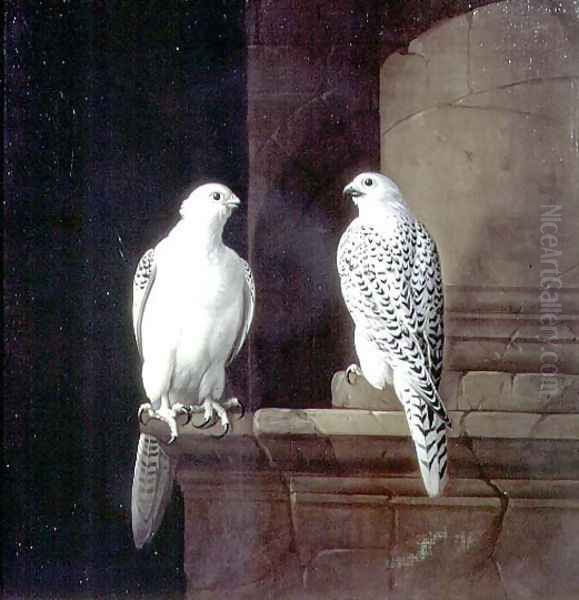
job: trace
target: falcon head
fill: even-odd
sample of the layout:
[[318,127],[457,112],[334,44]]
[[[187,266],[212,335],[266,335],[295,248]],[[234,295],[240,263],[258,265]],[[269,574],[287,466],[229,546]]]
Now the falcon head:
[[379,173],[371,172],[366,172],[358,175],[343,190],[344,196],[350,197],[360,210],[360,213],[370,214],[374,212],[383,212],[384,208],[401,209],[405,209],[406,207],[399,188],[391,179]]
[[181,217],[186,220],[194,220],[198,222],[211,222],[215,220],[225,222],[229,217],[234,209],[240,205],[240,199],[227,187],[218,183],[209,183],[197,187],[183,202],[180,209]]

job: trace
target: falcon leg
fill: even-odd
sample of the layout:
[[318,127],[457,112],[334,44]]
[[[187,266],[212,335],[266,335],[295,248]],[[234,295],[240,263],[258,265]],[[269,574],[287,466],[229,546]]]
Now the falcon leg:
[[193,412],[192,407],[184,405],[180,403],[175,403],[171,410],[175,419],[182,415],[186,415],[187,419],[182,425],[187,425],[191,421]]
[[233,411],[238,410],[240,414],[239,415],[239,419],[243,418],[246,412],[245,407],[243,403],[239,401],[237,397],[233,397],[228,399],[221,403],[221,405],[225,410],[229,411]]
[[357,379],[363,376],[363,374],[359,366],[355,364],[351,364],[346,370],[346,376],[347,382],[351,385],[356,385]]
[[[144,403],[139,406],[137,415],[138,419],[141,424],[146,426],[149,421],[151,420],[153,411],[151,403]],[[146,419],[145,417],[146,414]]]

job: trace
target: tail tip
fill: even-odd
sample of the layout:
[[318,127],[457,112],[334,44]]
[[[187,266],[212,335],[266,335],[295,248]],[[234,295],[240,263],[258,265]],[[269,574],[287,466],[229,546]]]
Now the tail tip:
[[427,493],[430,498],[436,498],[442,496],[448,481],[447,477],[442,478],[444,479],[428,480],[424,481],[425,488]]

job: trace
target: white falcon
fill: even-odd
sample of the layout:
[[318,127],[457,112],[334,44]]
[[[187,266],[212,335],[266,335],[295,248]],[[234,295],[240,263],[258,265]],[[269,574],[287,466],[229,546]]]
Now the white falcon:
[[[377,173],[362,173],[346,186],[344,194],[351,197],[359,209],[359,216],[348,226],[340,241],[337,260],[343,297],[355,324],[355,346],[362,372],[370,384],[380,390],[391,384],[404,409],[416,451],[422,478],[427,492],[431,497],[441,494],[447,481],[447,428],[451,423],[438,391],[441,376],[443,353],[443,293],[440,263],[436,245],[422,224],[417,221],[408,208],[397,185],[387,177]],[[347,369],[348,380],[360,370],[355,364]]]
[[[139,408],[139,420],[146,414],[167,423],[171,432],[170,444],[178,435],[176,418],[179,414],[204,413],[204,422],[197,427],[209,426],[218,420],[223,428],[222,438],[231,428],[226,410],[241,407],[236,398],[222,399],[225,386],[225,368],[237,355],[244,343],[252,322],[255,300],[255,290],[251,271],[247,263],[222,242],[222,233],[226,222],[240,201],[226,186],[214,182],[196,188],[181,205],[179,222],[157,246],[144,254],[137,267],[133,289],[133,325],[138,348],[142,359],[142,376],[145,392],[150,402]],[[176,464],[151,435],[140,434],[132,488],[132,525],[135,544],[139,549],[151,539],[158,528],[171,495]]]

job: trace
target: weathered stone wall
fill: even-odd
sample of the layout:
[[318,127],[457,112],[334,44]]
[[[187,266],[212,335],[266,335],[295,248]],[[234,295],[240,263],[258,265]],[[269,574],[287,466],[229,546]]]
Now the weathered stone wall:
[[[407,54],[393,54],[384,62],[381,72],[381,168],[399,183],[410,203],[438,240],[447,288],[447,367],[456,370],[539,372],[544,364],[556,361],[559,373],[579,373],[578,321],[579,305],[579,250],[576,235],[579,218],[579,124],[579,28],[576,2],[511,1],[489,5],[435,26],[410,43]],[[544,324],[553,324],[549,316],[542,323],[541,314],[555,313],[556,339],[546,345]],[[555,271],[554,289],[540,297],[552,267]],[[548,297],[555,293],[561,309],[549,307]],[[544,229],[549,208],[556,216]],[[544,350],[555,352],[546,357]]]
[[[425,497],[404,414],[344,409],[318,410],[265,409],[234,422],[234,433],[221,441],[185,425],[175,443],[165,449],[182,457],[177,475],[186,506],[185,541],[185,569],[188,581],[187,598],[310,600],[395,600],[532,599],[575,600],[579,595],[579,572],[576,567],[579,535],[579,491],[577,454],[579,450],[579,414],[538,415],[503,413],[503,426],[497,430],[495,413],[476,411],[452,411],[455,424],[449,439],[451,477],[443,498],[432,499]],[[164,423],[151,421],[146,431],[166,440],[170,432]]]
[[251,1],[248,11],[249,252],[258,290],[255,322],[250,343],[252,361],[251,398],[257,405],[300,406],[306,389],[309,406],[329,406],[329,382],[334,371],[353,360],[348,318],[340,296],[335,259],[339,235],[351,217],[351,206],[342,200],[342,188],[358,169],[379,166],[378,65],[376,29],[379,21],[374,1],[272,1]]

